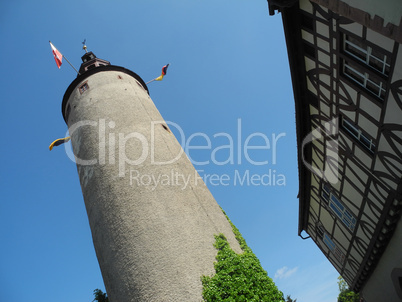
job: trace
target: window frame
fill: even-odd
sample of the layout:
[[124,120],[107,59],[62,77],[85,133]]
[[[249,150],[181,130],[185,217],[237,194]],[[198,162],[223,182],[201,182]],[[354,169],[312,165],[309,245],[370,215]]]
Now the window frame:
[[[362,39],[356,37],[345,32],[342,32],[343,36],[342,40],[343,42],[343,46],[342,50],[349,55],[385,76],[388,78],[391,66],[391,62],[387,63],[387,59],[391,60],[391,55],[384,50],[382,51],[372,47],[371,45]],[[358,50],[364,54],[365,59],[361,58],[357,55],[351,51],[347,50],[346,44]],[[369,59],[373,59],[378,62],[382,62],[382,70],[377,69],[370,64],[371,60]],[[366,46],[366,49],[365,49],[351,41],[347,39],[349,37]],[[373,51],[383,54],[384,58],[383,61],[375,55]],[[385,68],[388,67],[388,70]]]
[[[384,101],[386,98],[388,90],[388,84],[392,69],[392,53],[380,47],[361,37],[347,31],[347,30],[339,28],[339,32],[340,66],[341,66],[340,71],[341,76],[363,89],[362,91],[374,96],[380,101]],[[382,68],[378,68],[378,62],[382,63]],[[384,58],[380,58],[381,54]]]
[[88,81],[86,81],[80,85],[79,88],[80,94],[82,94],[86,91],[90,89],[89,88]]
[[[380,99],[385,101],[385,96],[387,91],[386,86],[386,81],[373,76],[370,72],[366,71],[361,68],[356,64],[350,63],[351,61],[347,59],[343,59],[342,66],[342,74],[346,77],[351,80],[358,85],[362,87],[368,92]],[[353,72],[356,76],[351,75]],[[347,69],[351,71],[352,72],[348,72]],[[378,84],[374,81],[377,80]],[[360,77],[361,81],[358,81]]]

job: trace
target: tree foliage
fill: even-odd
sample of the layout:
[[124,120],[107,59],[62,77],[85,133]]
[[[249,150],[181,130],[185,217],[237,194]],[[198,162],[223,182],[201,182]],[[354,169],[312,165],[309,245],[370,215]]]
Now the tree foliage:
[[95,302],[93,301],[100,302],[107,302],[109,301],[106,293],[104,293],[99,289],[95,289],[94,292],[95,299],[92,301]]
[[296,302],[297,299],[293,300],[290,295],[287,295],[285,302]]
[[338,298],[338,302],[358,302],[360,301],[360,297],[359,293],[356,293],[349,289],[349,288],[346,282],[342,277],[343,276],[339,276],[338,279],[338,285],[340,293],[339,292]]

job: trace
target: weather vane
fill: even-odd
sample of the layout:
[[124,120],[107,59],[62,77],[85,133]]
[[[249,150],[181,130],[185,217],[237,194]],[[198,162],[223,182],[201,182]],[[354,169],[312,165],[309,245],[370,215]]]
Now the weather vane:
[[83,43],[82,41],[83,47],[83,48],[87,54],[87,46],[85,45],[86,41],[86,39],[84,39]]

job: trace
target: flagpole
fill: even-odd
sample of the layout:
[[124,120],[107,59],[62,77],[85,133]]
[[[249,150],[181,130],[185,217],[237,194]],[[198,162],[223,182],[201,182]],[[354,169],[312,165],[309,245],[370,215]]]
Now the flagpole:
[[70,62],[64,55],[62,55],[63,57],[69,64],[76,72],[79,76],[80,74],[78,71]]
[[156,80],[156,78],[148,82],[146,82],[146,86],[147,85],[152,82]]

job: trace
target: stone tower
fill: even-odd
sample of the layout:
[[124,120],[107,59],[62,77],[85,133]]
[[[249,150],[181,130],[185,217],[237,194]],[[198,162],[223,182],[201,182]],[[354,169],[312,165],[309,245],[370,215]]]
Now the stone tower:
[[149,96],[148,89],[143,80],[135,73],[122,67],[112,65],[107,61],[96,58],[91,51],[82,56],[83,61],[78,75],[65,92],[62,105],[62,114],[69,128],[80,181],[96,253],[109,299],[113,302],[140,301],[193,301],[198,302],[202,300],[201,276],[214,274],[213,264],[218,250],[213,247],[215,234],[224,233],[235,252],[241,252],[230,225],[215,200],[187,157]]

